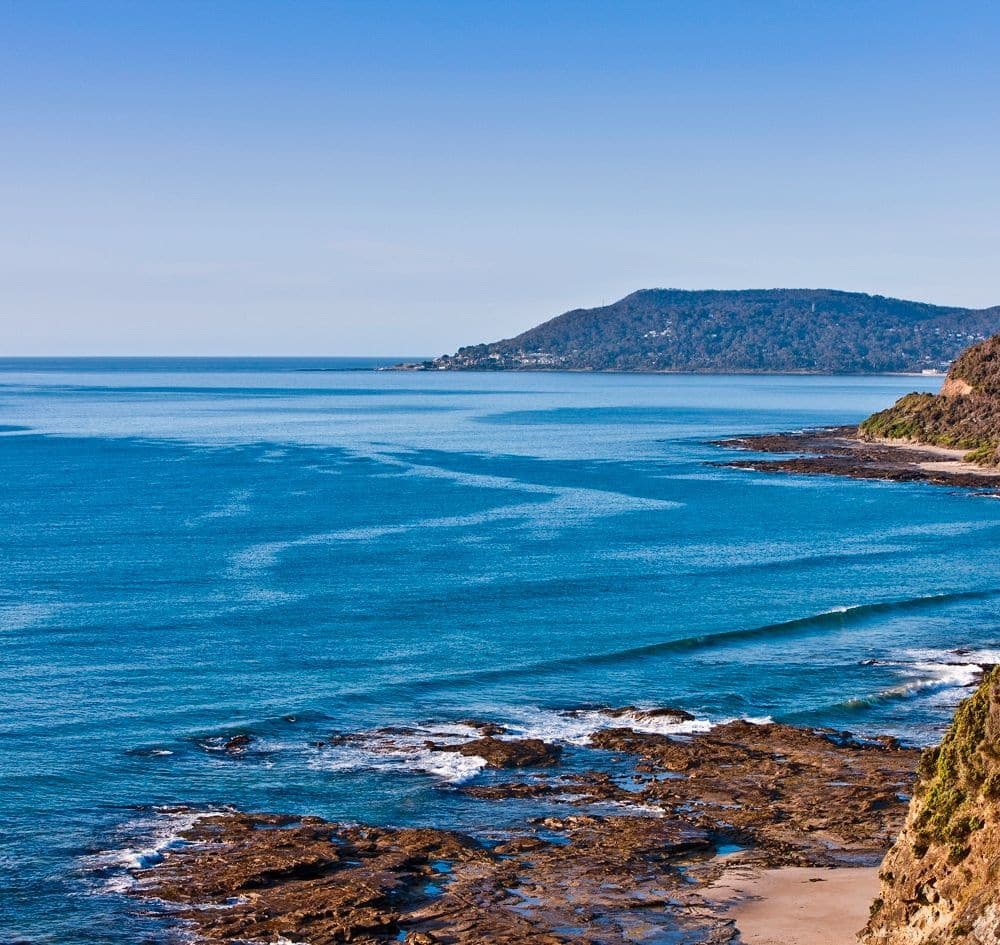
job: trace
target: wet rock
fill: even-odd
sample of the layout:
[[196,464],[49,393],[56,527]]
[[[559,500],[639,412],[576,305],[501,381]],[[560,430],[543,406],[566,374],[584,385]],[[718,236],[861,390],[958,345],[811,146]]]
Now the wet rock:
[[[309,817],[232,813],[202,817],[157,865],[138,872],[137,895],[174,904],[170,914],[188,920],[202,941],[213,944],[288,940],[323,945],[345,942],[386,945],[391,942],[503,945],[621,945],[636,941],[731,941],[732,925],[704,909],[697,890],[728,867],[729,858],[717,855],[721,837],[742,847],[739,862],[765,866],[871,864],[881,859],[901,825],[918,755],[891,739],[859,738],[848,733],[737,721],[697,734],[674,736],[638,732],[623,725],[592,734],[594,769],[501,776],[460,790],[481,802],[525,803],[524,821],[502,834],[477,838],[444,830],[344,825]],[[477,739],[425,747],[483,757],[492,768],[554,767],[560,748],[536,739],[507,740],[485,734]],[[566,806],[566,815],[540,817],[531,800]],[[411,743],[426,729],[405,729]],[[621,720],[634,719],[634,709],[625,707]],[[349,743],[372,736],[343,736]]]
[[240,753],[246,750],[251,744],[253,740],[251,736],[246,734],[239,734],[229,738],[223,745],[224,750],[231,753]]
[[[909,789],[919,752],[901,747],[894,739],[860,740],[848,734],[773,724],[762,725],[736,720],[698,735],[679,737],[636,732],[625,728],[603,730],[592,735],[591,744],[610,750],[638,755],[654,779],[633,799],[675,811],[705,828],[722,824],[745,835],[777,862],[823,865],[851,862],[877,862],[900,828],[906,806],[901,799]],[[658,772],[683,772],[683,778],[655,779]]]
[[[449,831],[345,826],[320,820],[234,813],[202,817],[184,836],[184,842],[155,867],[140,872],[139,896],[172,904],[169,915],[186,920],[200,940],[209,943],[304,941],[319,945],[347,942],[386,945],[391,942],[512,945],[627,944],[639,929],[663,935],[692,923],[665,908],[664,888],[682,895],[687,883],[672,859],[708,848],[707,843],[684,824],[659,820],[572,818],[562,824],[570,833],[574,856],[566,857],[564,847],[533,837],[514,838],[494,850]],[[447,879],[441,879],[440,860],[448,861]],[[711,928],[715,922],[698,919],[698,928]]]
[[458,724],[477,730],[482,736],[497,736],[507,733],[506,727],[495,722],[473,719],[462,719]]
[[1000,468],[988,467],[968,472],[967,464],[960,460],[951,460],[932,450],[860,440],[858,427],[836,427],[781,434],[769,434],[716,441],[713,445],[734,449],[768,453],[798,454],[786,458],[738,460],[712,464],[768,472],[837,475],[853,478],[908,482],[922,481],[934,484],[996,492],[1000,491]]
[[508,768],[552,766],[561,759],[562,750],[560,746],[547,743],[539,739],[504,740],[489,735],[455,746],[428,741],[425,746],[433,751],[456,752],[463,755],[483,758],[486,762],[487,767],[498,769]]
[[607,715],[613,718],[621,718],[626,716],[638,720],[671,718],[679,721],[693,721],[695,716],[683,709],[672,707],[641,708],[634,706],[626,706],[615,708],[610,708],[603,710]]

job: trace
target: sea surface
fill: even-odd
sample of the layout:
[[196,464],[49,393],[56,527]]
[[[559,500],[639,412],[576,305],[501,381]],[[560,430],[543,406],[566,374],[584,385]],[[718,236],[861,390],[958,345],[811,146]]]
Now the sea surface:
[[[761,474],[711,465],[731,455],[709,444],[714,437],[855,421],[911,389],[936,389],[939,379],[906,377],[793,377],[377,372],[374,360],[62,360],[0,361],[0,942],[74,944],[169,941],[174,932],[127,897],[128,865],[154,862],[173,838],[157,808],[184,805],[314,813],[337,819],[498,831],[525,809],[468,801],[457,787],[488,776],[472,758],[423,750],[428,734],[463,731],[457,720],[484,717],[566,745],[570,765],[593,728],[615,723],[601,706],[681,706],[705,724],[739,716],[934,741],[978,670],[1000,650],[1000,501],[935,486]],[[223,751],[224,740],[242,732],[254,740],[242,754]],[[328,744],[333,733],[371,733],[369,738]]]

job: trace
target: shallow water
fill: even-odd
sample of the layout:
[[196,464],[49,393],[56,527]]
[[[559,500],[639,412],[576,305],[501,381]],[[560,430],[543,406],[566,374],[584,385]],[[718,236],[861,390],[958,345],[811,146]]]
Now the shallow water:
[[[168,826],[137,849],[135,835],[149,805],[185,803],[313,812],[334,818],[498,829],[520,813],[465,800],[453,785],[492,776],[469,757],[420,751],[425,734],[463,733],[454,720],[471,717],[506,720],[514,731],[561,740],[571,766],[589,731],[612,721],[584,705],[680,705],[704,721],[764,717],[932,741],[975,676],[975,662],[995,659],[1000,645],[1000,502],[939,487],[769,475],[705,465],[728,455],[705,442],[713,437],[857,420],[908,390],[936,388],[936,379],[379,373],[356,370],[364,362],[62,362],[0,362],[0,564],[0,868],[3,941],[82,943],[160,940],[161,928],[91,870],[109,848],[149,861],[172,834]],[[419,725],[418,731],[376,751],[367,743],[311,748],[331,733]],[[239,758],[218,750],[222,739],[242,731],[257,739]]]

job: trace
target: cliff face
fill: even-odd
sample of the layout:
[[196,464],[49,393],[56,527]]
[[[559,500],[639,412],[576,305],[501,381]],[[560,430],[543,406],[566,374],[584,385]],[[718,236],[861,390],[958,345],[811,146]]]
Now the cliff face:
[[873,905],[871,918],[860,939],[866,945],[944,945],[950,943],[997,945],[1000,941],[1000,667],[987,675],[976,694],[964,701],[940,747],[924,753],[918,772],[918,780],[904,830],[883,863],[881,896]]
[[984,465],[1000,465],[1000,334],[965,350],[953,364],[939,395],[916,393],[905,395],[892,407],[869,418],[859,426],[859,435],[864,439],[893,439],[969,450],[968,460]]
[[964,381],[973,392],[981,395],[1000,396],[1000,335],[996,335],[965,350],[956,360],[949,373],[949,377]]

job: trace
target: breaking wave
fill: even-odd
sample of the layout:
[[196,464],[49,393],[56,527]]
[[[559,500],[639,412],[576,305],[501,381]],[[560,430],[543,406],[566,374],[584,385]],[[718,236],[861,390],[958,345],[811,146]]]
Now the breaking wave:
[[[1000,589],[933,594],[910,598],[836,607],[819,613],[758,626],[691,635],[608,652],[556,658],[519,666],[477,670],[427,678],[388,683],[379,691],[426,691],[520,678],[542,676],[568,668],[595,667],[625,663],[671,653],[681,653],[728,646],[757,640],[766,641],[792,635],[848,626],[881,615],[917,612],[955,603],[990,599],[1000,596]],[[369,700],[376,696],[371,690],[357,690],[341,696],[346,699]]]

